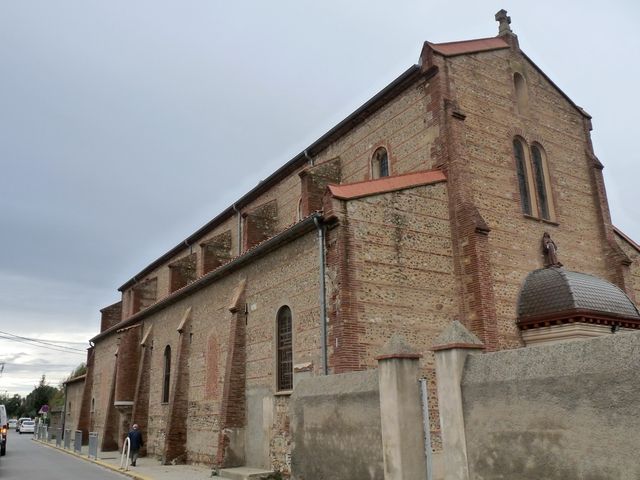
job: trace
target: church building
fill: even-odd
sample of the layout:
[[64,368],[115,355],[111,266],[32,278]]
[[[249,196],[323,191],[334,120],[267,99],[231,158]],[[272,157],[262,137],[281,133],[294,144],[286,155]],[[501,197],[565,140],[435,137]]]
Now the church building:
[[167,463],[201,463],[217,467],[246,466],[292,474],[291,397],[301,379],[377,369],[376,358],[393,334],[400,334],[420,355],[420,373],[428,380],[432,446],[436,455],[441,448],[433,351],[434,339],[456,319],[481,341],[485,352],[522,348],[538,343],[568,341],[640,328],[640,246],[612,225],[601,164],[592,147],[590,115],[573,101],[521,50],[505,10],[496,14],[500,32],[494,37],[423,45],[416,62],[380,92],[206,224],[118,287],[122,300],[101,310],[101,329],[91,340],[77,429],[99,434],[101,450],[118,449],[131,424],[138,423],[146,436],[145,454]]

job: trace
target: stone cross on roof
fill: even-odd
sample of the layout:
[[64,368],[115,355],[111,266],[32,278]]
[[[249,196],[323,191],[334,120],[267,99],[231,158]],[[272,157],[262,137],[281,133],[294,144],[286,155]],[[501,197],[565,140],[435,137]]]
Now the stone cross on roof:
[[507,10],[502,9],[495,14],[495,20],[499,22],[499,36],[512,33],[512,31],[510,27],[511,19],[507,14]]

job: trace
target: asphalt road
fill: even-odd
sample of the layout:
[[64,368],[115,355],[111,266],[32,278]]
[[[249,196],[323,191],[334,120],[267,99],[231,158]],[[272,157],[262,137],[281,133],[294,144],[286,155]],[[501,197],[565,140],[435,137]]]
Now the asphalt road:
[[121,480],[128,477],[119,474],[88,461],[79,459],[74,456],[43,445],[32,440],[32,434],[20,434],[14,430],[9,432],[6,455],[0,458],[0,479],[5,480],[110,480]]

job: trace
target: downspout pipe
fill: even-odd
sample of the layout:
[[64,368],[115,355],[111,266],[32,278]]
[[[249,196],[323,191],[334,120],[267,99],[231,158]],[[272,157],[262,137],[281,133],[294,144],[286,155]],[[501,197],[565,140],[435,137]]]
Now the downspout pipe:
[[320,309],[321,331],[321,343],[322,371],[323,375],[328,375],[327,334],[327,318],[326,295],[325,272],[325,227],[320,217],[314,217],[314,222],[318,231],[319,254],[320,286]]

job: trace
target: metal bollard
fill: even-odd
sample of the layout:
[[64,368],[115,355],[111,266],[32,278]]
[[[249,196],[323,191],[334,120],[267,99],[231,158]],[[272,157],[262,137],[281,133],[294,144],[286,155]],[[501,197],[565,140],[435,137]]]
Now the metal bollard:
[[66,449],[70,449],[71,439],[71,430],[69,429],[65,429],[64,432],[64,448]]
[[56,431],[56,447],[60,447],[62,443],[62,428],[57,428]]
[[124,442],[121,456],[120,469],[127,471],[129,470],[130,454],[130,440],[127,436],[124,440]]
[[76,432],[75,430],[74,448],[74,452],[79,453],[81,453],[82,443],[82,431],[77,430]]
[[88,458],[92,458],[97,460],[98,440],[98,433],[96,432],[90,432],[89,435],[89,449]]

